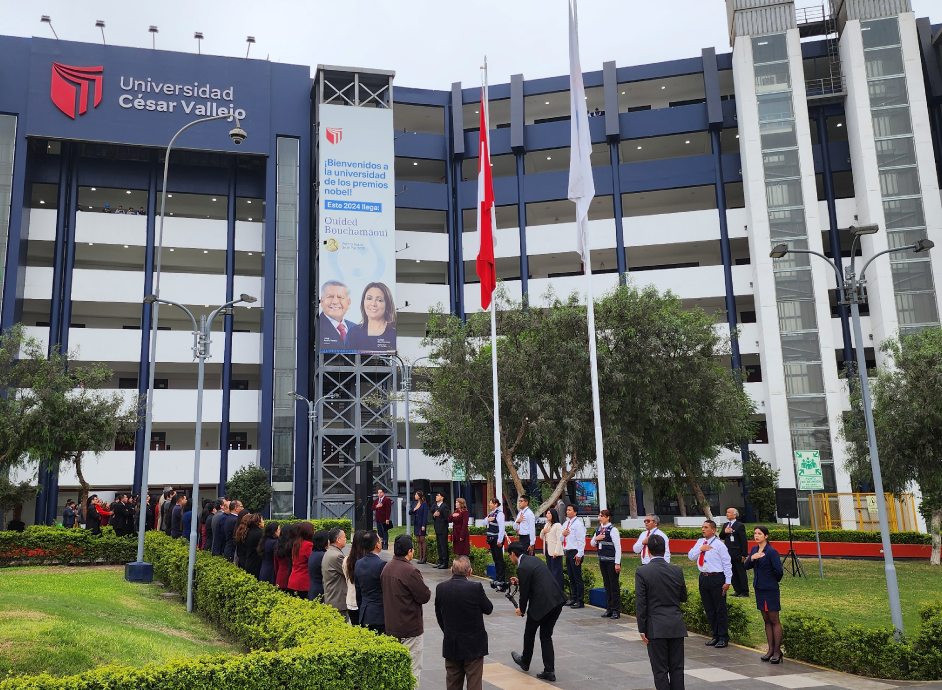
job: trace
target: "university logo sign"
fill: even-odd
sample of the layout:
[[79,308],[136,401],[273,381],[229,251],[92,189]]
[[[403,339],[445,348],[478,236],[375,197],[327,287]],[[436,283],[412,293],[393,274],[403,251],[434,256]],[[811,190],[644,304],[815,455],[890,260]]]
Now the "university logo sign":
[[326,137],[329,143],[334,144],[340,143],[343,137],[343,132],[342,128],[336,127],[327,127],[326,130]]
[[75,67],[52,62],[51,98],[57,108],[72,119],[76,118],[76,87],[79,87],[78,108],[78,114],[82,115],[87,112],[89,95],[89,84],[94,82],[94,96],[93,107],[98,107],[102,99],[103,67]]

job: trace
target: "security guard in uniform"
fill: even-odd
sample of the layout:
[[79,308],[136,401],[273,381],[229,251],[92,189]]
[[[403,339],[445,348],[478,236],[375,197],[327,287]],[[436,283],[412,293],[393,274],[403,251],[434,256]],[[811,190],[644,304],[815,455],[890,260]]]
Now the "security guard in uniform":
[[621,565],[621,545],[619,531],[610,523],[611,515],[610,510],[602,509],[599,514],[600,524],[591,540],[598,550],[599,565],[602,575],[607,604],[607,611],[600,617],[616,619],[620,619],[620,595],[619,576]]
[[505,540],[505,518],[500,502],[496,497],[489,500],[490,512],[486,518],[487,524],[486,538],[495,567],[495,582],[505,582],[505,569],[503,545]]

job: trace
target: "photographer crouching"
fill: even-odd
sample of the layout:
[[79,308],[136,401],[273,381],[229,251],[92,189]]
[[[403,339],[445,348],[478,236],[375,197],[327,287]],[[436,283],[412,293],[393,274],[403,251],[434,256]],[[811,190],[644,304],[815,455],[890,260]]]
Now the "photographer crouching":
[[514,542],[507,549],[511,559],[517,569],[517,576],[511,578],[511,583],[519,586],[519,605],[516,610],[517,615],[522,617],[526,614],[523,655],[511,652],[512,660],[524,671],[528,671],[533,654],[536,633],[539,629],[544,669],[542,673],[537,674],[537,678],[555,682],[555,657],[552,635],[566,598],[556,579],[542,560],[528,554],[527,549],[520,542]]

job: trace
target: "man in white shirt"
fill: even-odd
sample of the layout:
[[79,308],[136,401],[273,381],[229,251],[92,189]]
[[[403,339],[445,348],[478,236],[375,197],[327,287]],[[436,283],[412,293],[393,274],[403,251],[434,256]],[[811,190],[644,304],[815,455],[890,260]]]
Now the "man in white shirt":
[[570,600],[567,604],[572,608],[584,608],[584,586],[581,565],[584,556],[586,529],[583,522],[577,515],[576,507],[570,504],[566,509],[566,519],[562,524],[562,540],[570,586]]
[[641,554],[642,565],[649,563],[652,557],[647,547],[648,539],[654,535],[659,535],[664,541],[665,550],[664,559],[669,564],[670,560],[669,539],[665,533],[659,529],[659,516],[653,514],[649,514],[644,518],[645,529],[638,538],[633,547],[633,552]]
[[320,344],[328,349],[343,349],[345,345],[349,332],[356,324],[344,318],[352,303],[347,285],[337,280],[328,280],[322,285],[320,300],[321,311],[318,324],[319,328],[318,339]]
[[489,502],[490,511],[486,519],[486,538],[495,567],[495,582],[505,582],[505,569],[503,545],[505,540],[505,518],[500,501],[496,498],[491,498]]
[[702,536],[688,553],[689,560],[697,562],[700,573],[699,582],[699,590],[706,614],[711,624],[713,637],[705,644],[719,648],[727,647],[729,639],[726,594],[731,585],[732,575],[732,566],[728,550],[716,534],[717,526],[713,520],[706,520],[702,527]]
[[534,552],[535,540],[535,517],[529,506],[531,498],[527,495],[521,495],[518,499],[518,506],[519,512],[515,522],[515,529],[517,533],[518,541],[527,549],[527,554],[532,556]]

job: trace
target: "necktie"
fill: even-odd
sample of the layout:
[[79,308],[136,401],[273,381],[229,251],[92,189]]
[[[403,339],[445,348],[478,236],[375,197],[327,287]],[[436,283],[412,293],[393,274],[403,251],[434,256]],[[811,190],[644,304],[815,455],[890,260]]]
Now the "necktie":
[[343,340],[345,341],[347,333],[347,328],[343,322],[342,322],[338,324],[338,330]]
[[[702,567],[704,566],[706,552],[705,551],[701,551],[698,562],[699,566]],[[709,544],[709,541],[705,543]]]
[[[648,549],[646,544],[644,544],[642,552],[642,558],[646,557],[648,553]],[[647,533],[646,538],[647,540],[649,538],[651,534],[651,530],[650,529]]]

